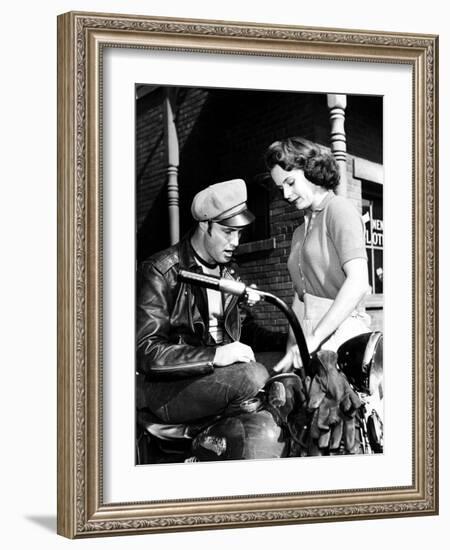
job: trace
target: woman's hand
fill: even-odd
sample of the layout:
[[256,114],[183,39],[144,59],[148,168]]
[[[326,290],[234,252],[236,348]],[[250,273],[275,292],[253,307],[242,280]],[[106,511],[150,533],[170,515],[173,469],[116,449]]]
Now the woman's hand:
[[319,350],[322,342],[321,339],[314,334],[312,334],[306,338],[307,342],[308,350],[310,355]]
[[[273,369],[274,373],[279,373],[288,372],[294,368],[299,369],[303,366],[298,345],[293,345],[289,347],[284,357],[277,363]],[[321,342],[320,338],[314,335],[310,335],[307,339],[308,350],[310,355],[315,352],[320,348]]]
[[302,365],[299,349],[297,345],[292,345],[287,351],[285,355],[275,366],[273,370],[276,374],[290,371],[294,368],[300,368]]
[[277,374],[287,372],[291,370],[292,370],[293,362],[293,353],[292,351],[294,346],[288,350],[284,356],[273,368],[274,375],[275,374]]

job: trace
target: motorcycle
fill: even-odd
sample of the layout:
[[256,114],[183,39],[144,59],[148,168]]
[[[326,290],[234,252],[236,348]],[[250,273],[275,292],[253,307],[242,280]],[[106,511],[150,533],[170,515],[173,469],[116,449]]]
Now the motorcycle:
[[[382,408],[382,334],[378,332],[362,334],[345,342],[336,352],[318,352],[311,357],[299,321],[290,307],[274,294],[247,286],[244,282],[180,270],[179,280],[244,298],[249,290],[259,295],[261,301],[273,304],[285,315],[296,339],[303,367],[289,372],[273,374],[255,397],[242,404],[240,413],[234,415],[209,418],[197,423],[169,425],[161,423],[149,410],[137,410],[136,457],[137,464],[169,462],[185,462],[240,459],[280,458],[332,454],[370,454],[383,452],[383,425],[380,412]],[[341,402],[336,401],[336,387],[338,395],[345,388],[342,398],[351,405],[344,411]],[[137,389],[144,383],[143,376],[138,374]]]

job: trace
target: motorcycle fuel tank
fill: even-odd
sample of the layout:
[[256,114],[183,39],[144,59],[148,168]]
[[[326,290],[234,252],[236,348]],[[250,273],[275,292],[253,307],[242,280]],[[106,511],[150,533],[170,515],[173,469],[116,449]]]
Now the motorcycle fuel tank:
[[201,461],[240,459],[265,459],[278,458],[286,456],[289,450],[289,443],[281,428],[276,422],[270,412],[266,410],[255,412],[243,413],[236,416],[222,418],[210,426],[194,439],[192,447],[194,455]]

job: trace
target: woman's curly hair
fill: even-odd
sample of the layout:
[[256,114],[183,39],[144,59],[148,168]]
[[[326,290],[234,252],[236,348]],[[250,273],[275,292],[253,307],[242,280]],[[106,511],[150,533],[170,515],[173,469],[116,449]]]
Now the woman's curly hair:
[[266,167],[270,170],[276,165],[287,171],[294,169],[301,169],[309,181],[326,189],[335,189],[339,184],[339,175],[337,163],[331,153],[322,151],[317,147],[306,143],[302,138],[296,137],[292,137],[276,141],[269,146],[265,154]]

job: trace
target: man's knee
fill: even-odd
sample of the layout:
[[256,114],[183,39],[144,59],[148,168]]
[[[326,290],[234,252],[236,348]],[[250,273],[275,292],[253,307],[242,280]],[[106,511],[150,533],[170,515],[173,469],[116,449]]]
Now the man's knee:
[[265,384],[269,377],[269,374],[265,366],[260,363],[256,362],[250,362],[247,366],[246,372],[250,383],[254,385],[255,391],[258,391],[263,388]]
[[260,363],[254,362],[247,363],[241,363],[235,366],[236,383],[235,388],[238,394],[238,398],[246,399],[257,394],[264,386],[269,377],[266,367]]

